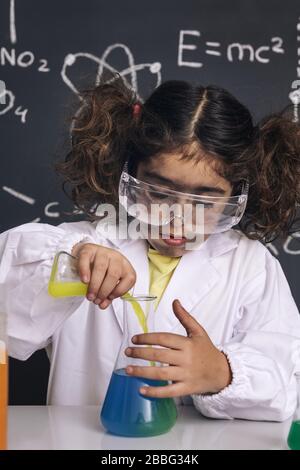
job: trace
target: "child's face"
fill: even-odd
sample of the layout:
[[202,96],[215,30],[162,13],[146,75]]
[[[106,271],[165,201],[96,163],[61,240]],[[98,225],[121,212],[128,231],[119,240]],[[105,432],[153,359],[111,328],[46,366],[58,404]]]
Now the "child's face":
[[[141,163],[138,168],[136,177],[142,181],[189,193],[197,194],[205,196],[218,196],[227,197],[231,195],[232,188],[229,182],[218,174],[214,169],[213,160],[208,158],[197,161],[189,160],[180,160],[180,154],[162,154],[145,163]],[[164,255],[175,257],[182,256],[186,251],[186,240],[184,239],[174,242],[174,240],[163,239],[162,236],[158,239],[153,239],[149,236],[148,240],[151,246]],[[209,235],[204,235],[205,241]],[[172,233],[172,225],[171,227],[171,235]],[[173,244],[178,242],[178,245]]]

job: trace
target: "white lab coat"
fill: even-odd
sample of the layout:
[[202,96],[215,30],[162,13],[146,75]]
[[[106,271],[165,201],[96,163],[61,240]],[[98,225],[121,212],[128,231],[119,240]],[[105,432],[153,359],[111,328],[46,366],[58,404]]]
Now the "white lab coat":
[[[192,250],[182,257],[175,271],[155,313],[155,331],[187,334],[172,311],[171,302],[178,297],[184,306],[203,326],[216,346],[225,352],[231,364],[234,381],[218,394],[183,397],[175,401],[194,405],[201,413],[209,417],[226,419],[237,418],[281,421],[291,416],[296,406],[296,383],[294,374],[299,368],[300,330],[300,316],[279,262],[260,242],[250,240],[237,231],[231,230],[226,233],[211,235],[198,250]],[[71,251],[73,245],[83,239],[119,250],[130,260],[137,273],[135,293],[148,293],[149,278],[147,245],[144,240],[114,240],[102,225],[85,221],[74,223],[64,223],[56,227],[46,224],[28,223],[0,234],[0,282],[5,282],[8,299],[8,313],[9,355],[24,361],[38,349],[46,348],[51,364],[47,401],[54,405],[100,405],[104,399],[122,338],[122,301],[116,298],[108,309],[102,310],[82,297],[55,299],[48,295],[47,286],[54,255],[61,250]]]

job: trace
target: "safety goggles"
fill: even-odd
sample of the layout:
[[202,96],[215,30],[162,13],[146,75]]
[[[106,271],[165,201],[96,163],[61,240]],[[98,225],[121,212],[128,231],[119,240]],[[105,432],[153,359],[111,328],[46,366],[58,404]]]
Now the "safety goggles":
[[143,223],[152,226],[163,228],[171,224],[182,225],[187,232],[193,234],[208,234],[222,232],[228,230],[239,223],[245,211],[247,201],[249,185],[247,181],[241,182],[240,194],[228,197],[220,196],[205,196],[182,192],[167,188],[156,184],[152,184],[139,180],[128,173],[126,164],[121,175],[119,186],[119,201],[128,214]]

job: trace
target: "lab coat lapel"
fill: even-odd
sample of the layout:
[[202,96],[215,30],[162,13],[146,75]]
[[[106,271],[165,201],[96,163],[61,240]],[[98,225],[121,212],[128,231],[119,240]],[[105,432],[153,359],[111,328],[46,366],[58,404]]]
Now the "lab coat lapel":
[[172,309],[172,304],[173,300],[178,299],[187,311],[191,311],[196,304],[213,288],[219,279],[220,275],[210,262],[205,252],[200,253],[192,252],[188,252],[182,257],[173,274],[169,283],[157,308],[155,314],[155,318],[154,322],[156,331],[170,331],[177,328],[180,324]]
[[183,328],[172,310],[172,303],[174,299],[178,298],[186,310],[191,312],[196,305],[214,288],[222,274],[215,267],[213,263],[213,259],[236,247],[238,243],[239,236],[232,231],[226,233],[211,235],[201,246],[198,250],[192,250],[188,252],[182,257],[177,266],[155,312],[154,323],[156,331],[170,331]]

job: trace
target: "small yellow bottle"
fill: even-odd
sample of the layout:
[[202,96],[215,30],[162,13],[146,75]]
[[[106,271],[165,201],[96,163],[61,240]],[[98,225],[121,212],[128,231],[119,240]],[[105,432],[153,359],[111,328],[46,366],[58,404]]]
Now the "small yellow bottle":
[[88,285],[81,282],[78,272],[77,265],[77,258],[64,251],[56,253],[52,267],[50,278],[48,285],[48,292],[51,296],[55,297],[78,296],[86,296]]

